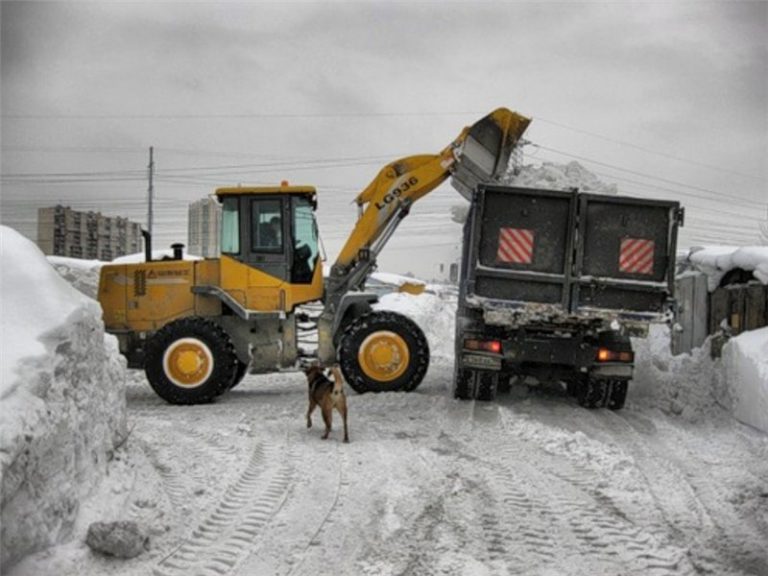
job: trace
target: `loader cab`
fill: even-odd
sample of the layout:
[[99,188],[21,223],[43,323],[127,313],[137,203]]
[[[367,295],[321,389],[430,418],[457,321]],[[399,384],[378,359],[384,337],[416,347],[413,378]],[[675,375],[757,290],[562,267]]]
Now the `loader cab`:
[[295,304],[317,299],[322,296],[322,275],[318,241],[318,231],[314,213],[317,205],[315,188],[283,185],[278,187],[252,187],[220,188],[215,192],[222,205],[222,218],[221,222],[222,286],[246,307],[252,309],[290,311]]

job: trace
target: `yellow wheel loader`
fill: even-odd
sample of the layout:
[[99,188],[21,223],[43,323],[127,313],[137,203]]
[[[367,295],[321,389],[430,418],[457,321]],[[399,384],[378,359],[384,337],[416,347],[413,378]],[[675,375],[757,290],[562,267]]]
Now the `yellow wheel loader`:
[[[409,156],[386,165],[356,199],[360,217],[326,279],[323,274],[315,215],[317,196],[314,186],[235,187],[219,188],[215,193],[222,206],[220,259],[184,260],[177,244],[173,259],[152,261],[150,236],[145,235],[146,261],[139,264],[107,265],[102,268],[98,294],[107,331],[116,335],[130,368],[143,368],[154,391],[171,404],[205,403],[238,384],[246,372],[256,374],[295,369],[307,354],[299,345],[301,330],[317,330],[317,349],[311,356],[324,364],[339,363],[347,381],[357,391],[411,391],[420,384],[428,368],[429,350],[425,336],[413,321],[396,312],[372,310],[378,296],[365,290],[366,279],[376,266],[376,258],[414,203],[450,177],[454,187],[468,199],[478,183],[495,181],[506,172],[509,156],[531,120],[502,107],[467,128],[439,154]],[[310,318],[298,308],[310,302],[322,302],[322,312]]]

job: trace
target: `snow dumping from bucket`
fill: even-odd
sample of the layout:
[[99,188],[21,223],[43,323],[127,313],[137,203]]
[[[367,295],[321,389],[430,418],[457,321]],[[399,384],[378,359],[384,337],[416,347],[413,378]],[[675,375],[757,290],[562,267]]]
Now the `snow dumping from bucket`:
[[105,335],[98,304],[71,287],[54,269],[34,244],[10,228],[0,226],[0,265],[3,271],[0,284],[2,366],[0,376],[0,466],[2,478],[0,562],[6,570],[26,555],[68,539],[75,523],[81,502],[101,483],[111,453],[126,436],[125,364],[119,355],[115,338]]

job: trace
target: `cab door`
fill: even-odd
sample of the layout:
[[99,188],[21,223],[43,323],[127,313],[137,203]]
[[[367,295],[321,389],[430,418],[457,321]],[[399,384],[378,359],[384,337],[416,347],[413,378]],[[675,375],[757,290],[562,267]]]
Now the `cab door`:
[[226,291],[246,309],[262,311],[287,311],[285,285],[290,279],[288,252],[290,228],[289,199],[279,195],[257,194],[223,198],[222,231],[221,287]]

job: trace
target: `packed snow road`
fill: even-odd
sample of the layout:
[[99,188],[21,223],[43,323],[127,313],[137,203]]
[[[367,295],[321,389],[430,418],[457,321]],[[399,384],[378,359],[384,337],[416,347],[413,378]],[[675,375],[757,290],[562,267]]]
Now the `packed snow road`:
[[351,575],[494,574],[589,575],[768,574],[768,437],[721,414],[696,423],[632,402],[623,412],[584,410],[557,389],[531,391],[521,388],[491,404],[455,401],[450,397],[451,365],[445,360],[434,363],[423,385],[412,394],[349,395],[351,444],[342,444],[338,415],[330,440],[322,441],[319,413],[311,430],[305,429],[306,385],[301,374],[252,376],[212,405],[176,407],[159,400],[141,377],[128,386],[130,438],[117,454],[103,493],[90,504],[104,517],[108,508],[114,518],[136,520],[151,529],[150,551],[130,561],[98,557],[78,542],[30,557],[15,568],[12,574],[133,575]]

